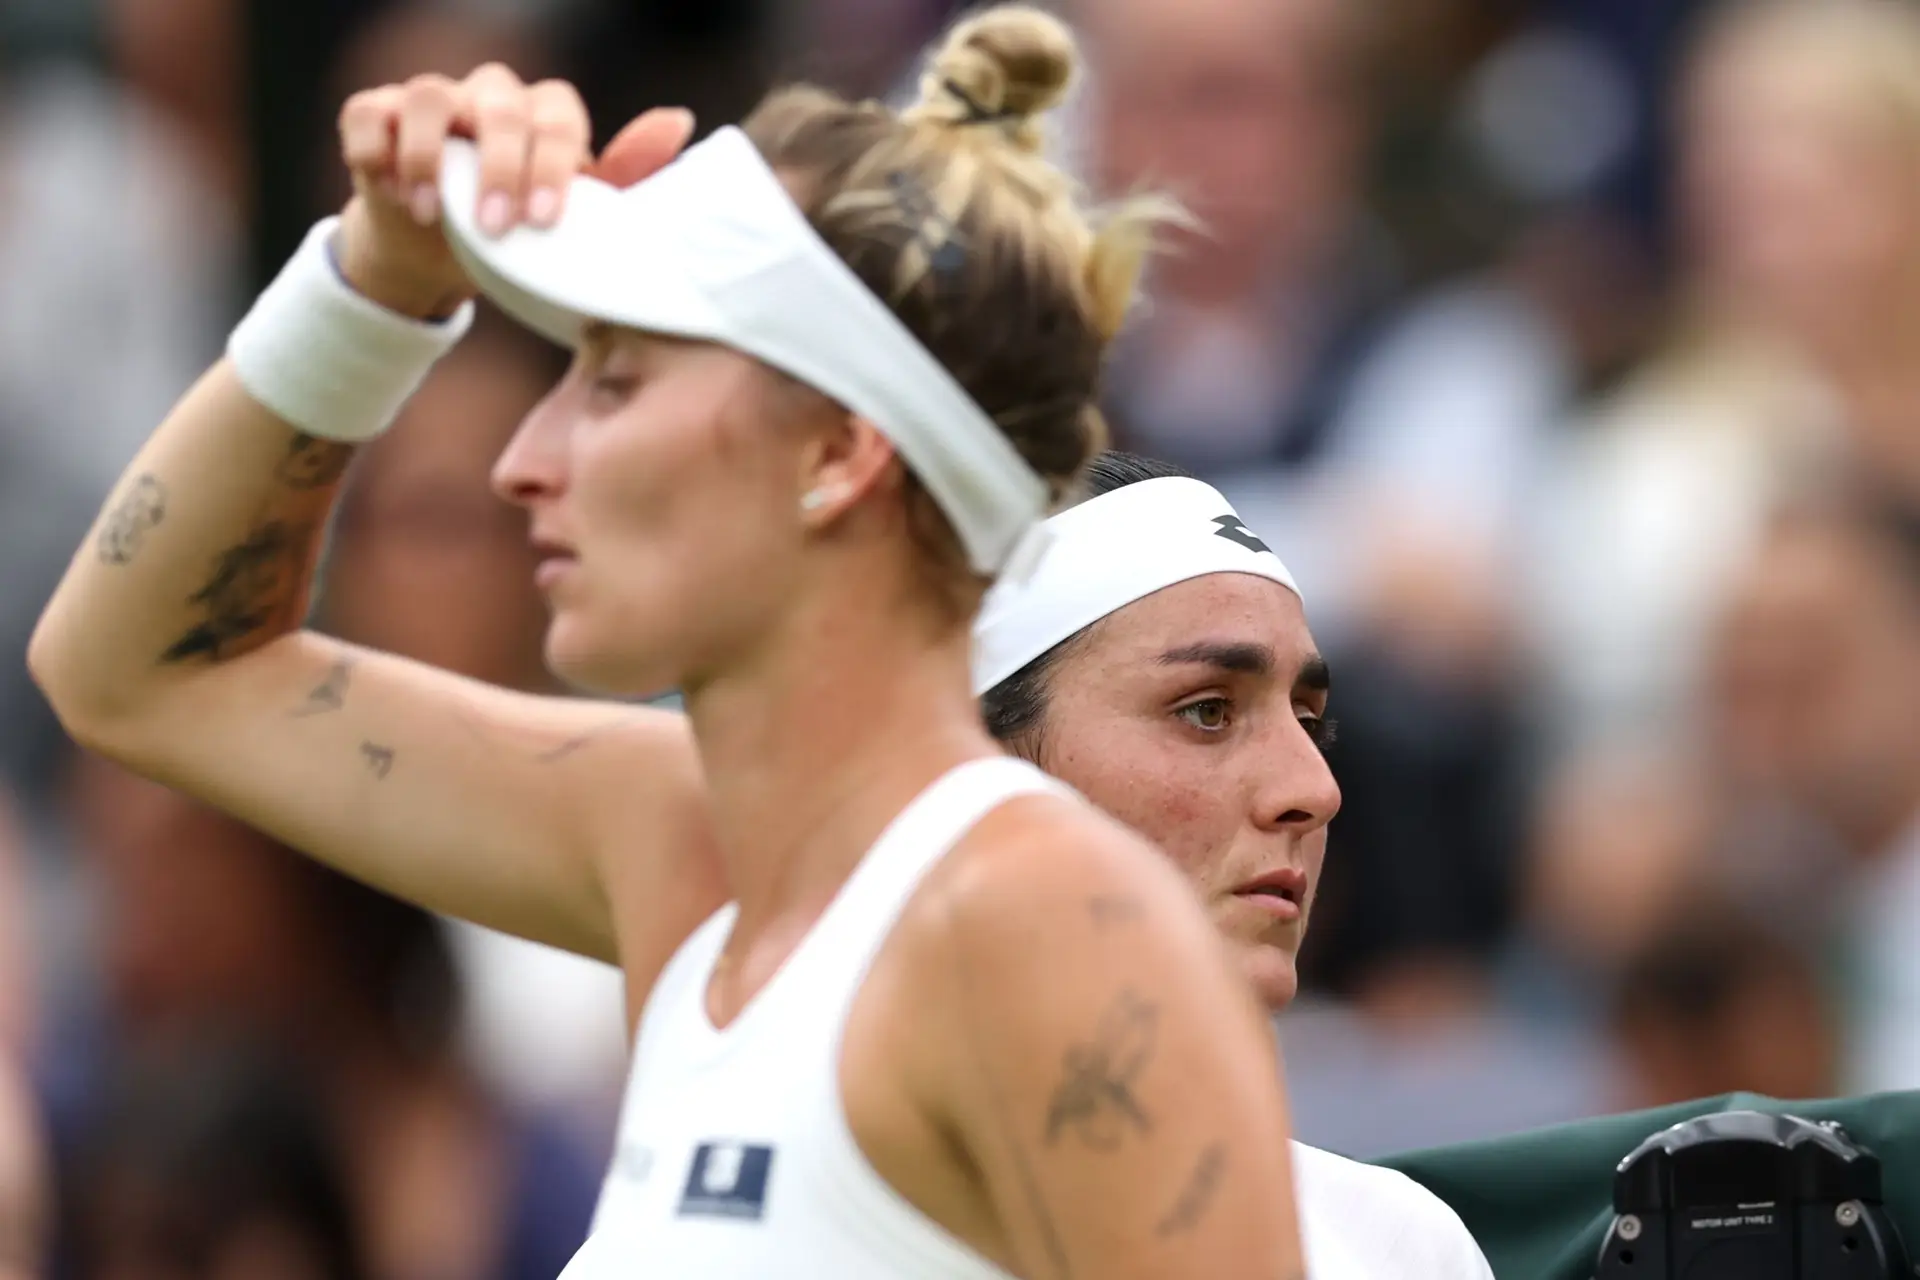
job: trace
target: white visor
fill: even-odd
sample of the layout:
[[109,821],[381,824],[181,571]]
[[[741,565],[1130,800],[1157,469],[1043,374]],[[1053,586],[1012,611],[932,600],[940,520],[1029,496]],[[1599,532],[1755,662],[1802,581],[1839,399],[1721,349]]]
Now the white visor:
[[[478,287],[510,316],[557,343],[576,348],[589,321],[717,343],[752,356],[816,388],[882,430],[951,521],[977,573],[1000,574],[1046,510],[1048,490],[996,425],[898,319],[818,236],[746,134],[728,126],[647,180],[622,190],[585,175],[574,179],[562,220],[549,231],[522,226],[497,239],[477,228],[478,154],[469,142],[449,144],[440,183],[450,245]],[[1023,559],[1039,552],[1038,536],[1021,549]]]
[[1003,581],[988,593],[973,632],[973,683],[976,696],[983,695],[1062,641],[1128,605],[1176,583],[1216,573],[1242,573],[1268,578],[1298,595],[1300,590],[1282,560],[1245,527],[1228,501],[1214,488],[1196,479],[1167,477],[1132,484],[1082,502],[1048,520],[1045,553],[1025,581]]

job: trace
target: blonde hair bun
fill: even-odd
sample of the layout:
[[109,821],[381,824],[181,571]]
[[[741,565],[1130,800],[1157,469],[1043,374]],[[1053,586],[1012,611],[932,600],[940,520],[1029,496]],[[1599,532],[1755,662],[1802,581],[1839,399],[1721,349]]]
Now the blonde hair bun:
[[1036,119],[1063,101],[1081,62],[1073,31],[1062,20],[1032,5],[1015,3],[987,8],[957,23],[931,57],[920,84],[920,101],[905,114],[907,119],[936,121],[959,126],[996,125],[1029,149],[1038,149],[1040,142]]

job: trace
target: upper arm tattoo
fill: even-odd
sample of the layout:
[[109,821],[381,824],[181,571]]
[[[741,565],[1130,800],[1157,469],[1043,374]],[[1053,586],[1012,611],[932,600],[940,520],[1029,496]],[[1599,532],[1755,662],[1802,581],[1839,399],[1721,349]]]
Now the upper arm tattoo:
[[1145,1135],[1153,1130],[1151,1120],[1134,1091],[1134,1083],[1152,1059],[1156,1049],[1159,1008],[1129,987],[1123,990],[1103,1015],[1090,1041],[1070,1046],[1065,1053],[1062,1078],[1049,1100],[1044,1133],[1049,1146],[1057,1143],[1063,1133],[1071,1132],[1089,1148],[1111,1152],[1129,1132]]
[[205,616],[162,654],[163,662],[180,662],[202,657],[217,661],[230,655],[232,648],[273,624],[285,611],[296,603],[312,550],[313,526],[269,520],[218,557],[209,580],[187,602],[203,608]]
[[303,491],[324,488],[340,480],[355,455],[356,446],[296,432],[275,472],[275,478],[290,489]]
[[167,491],[163,483],[150,472],[139,476],[107,515],[101,527],[97,544],[99,558],[103,563],[122,566],[130,564],[140,551],[149,532],[164,520],[167,509]]
[[1214,1202],[1224,1174],[1227,1152],[1226,1142],[1214,1141],[1203,1149],[1179,1196],[1170,1210],[1156,1223],[1155,1234],[1162,1238],[1187,1232],[1197,1226]]

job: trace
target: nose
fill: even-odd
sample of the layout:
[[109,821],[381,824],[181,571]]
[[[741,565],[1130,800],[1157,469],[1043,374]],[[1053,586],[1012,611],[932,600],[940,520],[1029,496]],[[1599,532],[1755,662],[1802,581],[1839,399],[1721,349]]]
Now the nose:
[[567,430],[571,415],[565,403],[566,383],[562,383],[528,414],[493,467],[490,478],[492,491],[504,501],[526,508],[543,499],[554,498],[566,488]]
[[1325,755],[1299,722],[1290,718],[1276,727],[1276,740],[1263,755],[1264,769],[1255,792],[1255,823],[1263,829],[1304,836],[1325,828],[1338,812],[1342,799],[1340,789]]

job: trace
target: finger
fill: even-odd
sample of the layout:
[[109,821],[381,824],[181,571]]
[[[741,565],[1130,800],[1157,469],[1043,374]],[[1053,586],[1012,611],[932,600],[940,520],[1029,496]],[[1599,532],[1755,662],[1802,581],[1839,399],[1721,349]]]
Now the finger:
[[517,221],[525,202],[530,131],[530,95],[515,74],[496,65],[481,69],[468,79],[475,135],[479,153],[479,200],[478,219],[482,230],[490,235],[501,235]]
[[574,86],[561,81],[546,81],[532,87],[530,94],[530,142],[528,163],[527,216],[535,225],[550,226],[560,218],[570,180],[591,160],[591,128],[586,108]]
[[646,112],[624,127],[603,152],[593,171],[603,180],[617,187],[631,186],[662,168],[684,148],[693,134],[695,123],[694,114],[682,108],[660,108]]
[[395,158],[395,128],[402,99],[402,90],[397,86],[385,86],[357,93],[348,98],[341,110],[338,123],[343,159],[351,172],[376,182],[392,178]]
[[443,75],[420,75],[406,85],[399,115],[395,169],[402,193],[416,221],[429,226],[439,217],[438,180],[444,146],[451,125],[463,104],[459,86]]

